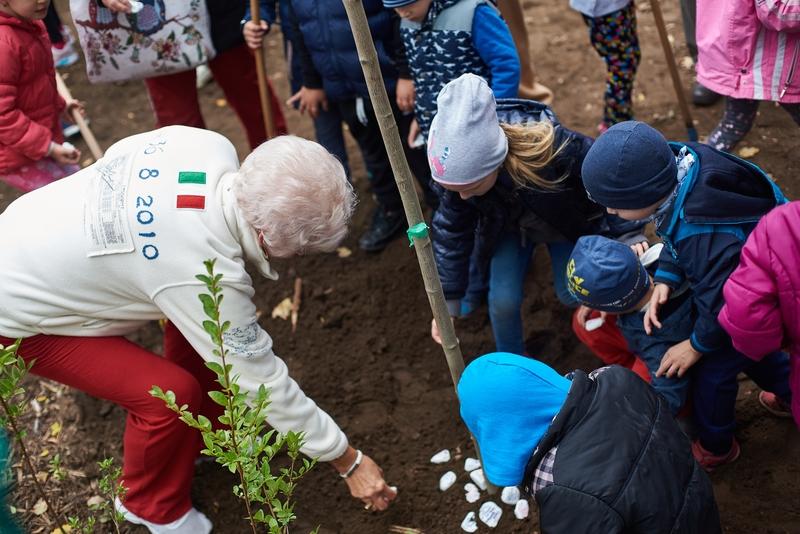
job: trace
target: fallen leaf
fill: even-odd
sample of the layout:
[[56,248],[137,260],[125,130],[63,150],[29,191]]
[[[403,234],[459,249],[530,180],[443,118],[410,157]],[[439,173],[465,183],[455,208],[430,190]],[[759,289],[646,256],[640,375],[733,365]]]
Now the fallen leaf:
[[38,471],[40,472],[37,472],[35,477],[38,481],[42,483],[46,482],[46,481],[48,477],[49,476],[47,472],[43,471]]
[[50,454],[48,449],[43,449],[39,455],[39,457],[46,457]]
[[342,246],[337,248],[337,254],[339,258],[346,258],[351,256],[352,254],[352,250],[346,247]]
[[291,313],[292,306],[292,302],[291,298],[287,297],[280,302],[273,310],[271,314],[271,318],[280,318],[284,320],[288,319]]
[[48,397],[44,395],[40,395],[36,397],[36,400],[41,403],[43,403],[47,401],[48,399]]
[[227,106],[227,102],[225,99],[221,98],[217,99],[216,98],[215,104],[216,102],[216,106],[222,108]]
[[68,534],[72,532],[73,531],[72,527],[67,524],[66,524],[59,527],[58,527],[51,532],[51,534]]
[[694,60],[689,56],[683,56],[680,60],[680,65],[683,69],[688,70],[689,70],[693,69],[694,65]]
[[54,422],[50,427],[49,429],[51,436],[55,438],[58,437],[62,429],[62,426],[60,422]]
[[636,93],[636,101],[639,103],[645,102],[646,98],[645,94],[641,92],[637,92],[639,93]]
[[94,507],[98,507],[102,505],[105,501],[104,498],[98,495],[96,495],[89,498],[86,503],[87,507],[91,508]]
[[43,499],[39,499],[33,507],[32,512],[33,514],[38,516],[44,514],[48,508],[47,504]]
[[738,150],[738,155],[743,158],[751,158],[760,152],[760,149],[756,147],[744,147]]
[[92,158],[88,158],[84,160],[81,165],[83,168],[87,167],[93,164],[94,163],[94,159]]
[[133,120],[135,118],[135,114],[131,112],[128,112],[127,114],[127,118],[131,120]]

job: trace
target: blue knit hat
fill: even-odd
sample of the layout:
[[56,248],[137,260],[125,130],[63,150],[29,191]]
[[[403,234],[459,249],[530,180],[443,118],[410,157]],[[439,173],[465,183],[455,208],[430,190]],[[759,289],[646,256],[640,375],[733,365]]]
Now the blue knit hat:
[[498,486],[512,486],[521,484],[528,460],[566,399],[571,382],[543,363],[533,359],[509,353],[492,353],[477,358],[468,365],[462,375],[458,385],[461,417],[477,441],[481,451],[484,472],[489,481]]
[[567,286],[570,293],[576,300],[592,309],[615,313],[628,312],[643,299],[650,286],[650,279],[648,273],[633,250],[628,245],[600,236],[592,235],[579,238],[574,248],[567,266]]
[[414,3],[419,0],[383,0],[383,5],[385,8],[392,9],[400,7]]
[[582,177],[584,186],[592,200],[605,207],[620,209],[639,209],[651,206],[663,199],[673,191],[677,183],[677,164],[671,148],[662,134],[647,124],[636,121],[626,121],[612,126],[598,138],[588,152],[582,164]]

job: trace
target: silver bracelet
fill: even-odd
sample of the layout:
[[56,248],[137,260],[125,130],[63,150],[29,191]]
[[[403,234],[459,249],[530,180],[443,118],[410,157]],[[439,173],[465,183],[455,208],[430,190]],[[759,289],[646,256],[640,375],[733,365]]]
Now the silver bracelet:
[[344,473],[340,473],[339,476],[344,479],[349,478],[356,470],[360,465],[363,458],[363,454],[361,450],[356,450],[356,457],[353,463]]

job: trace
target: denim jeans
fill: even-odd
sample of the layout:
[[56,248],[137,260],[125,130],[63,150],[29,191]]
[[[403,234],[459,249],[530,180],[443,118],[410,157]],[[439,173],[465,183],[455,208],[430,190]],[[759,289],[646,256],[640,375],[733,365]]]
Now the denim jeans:
[[[522,241],[520,234],[513,232],[507,232],[501,238],[491,259],[488,296],[489,312],[497,351],[518,354],[525,354],[525,348],[521,312],[524,282],[536,243]],[[573,242],[561,242],[547,243],[552,265],[555,291],[560,301],[569,306],[577,306],[569,292],[566,285],[566,266],[573,248]]]
[[694,412],[698,428],[698,437],[702,446],[707,450],[715,454],[723,454],[730,450],[734,436],[735,422],[735,407],[738,389],[738,374],[744,371],[761,389],[773,393],[786,402],[791,402],[791,393],[789,383],[790,364],[788,355],[782,352],[775,352],[756,362],[730,347],[704,354],[692,369],[692,387]]
[[644,329],[642,311],[617,316],[617,324],[631,350],[641,358],[650,372],[652,387],[666,400],[673,415],[677,414],[685,403],[689,391],[690,383],[689,374],[685,374],[682,378],[675,377],[671,378],[654,376],[664,355],[670,347],[689,338],[692,334],[695,318],[691,297],[689,297],[666,317],[661,318],[662,328],[654,330],[652,335],[647,335]]

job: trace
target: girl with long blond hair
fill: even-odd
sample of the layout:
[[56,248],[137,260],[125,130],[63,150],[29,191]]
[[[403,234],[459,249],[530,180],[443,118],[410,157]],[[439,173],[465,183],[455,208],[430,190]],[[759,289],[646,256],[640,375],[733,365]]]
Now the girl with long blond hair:
[[[457,315],[467,288],[470,257],[475,246],[479,266],[489,270],[488,305],[497,351],[525,354],[521,312],[524,281],[535,246],[544,243],[550,253],[556,294],[564,304],[576,306],[565,285],[566,264],[576,239],[582,235],[602,233],[622,233],[632,228],[618,225],[606,215],[603,209],[588,198],[580,177],[581,165],[593,139],[561,126],[550,109],[539,102],[520,100],[495,100],[490,88],[482,78],[468,73],[446,85],[437,98],[438,112],[431,125],[428,148],[434,188],[440,196],[440,205],[432,220],[434,254],[451,314]],[[432,324],[432,337],[440,342],[436,322]]]

